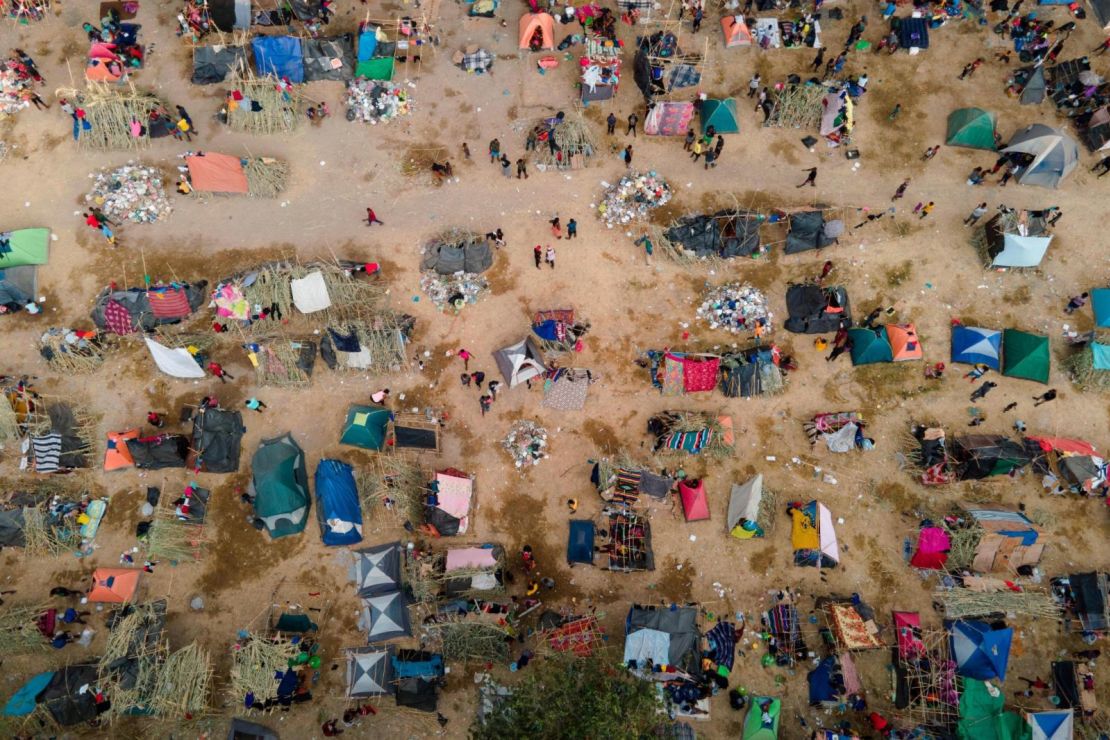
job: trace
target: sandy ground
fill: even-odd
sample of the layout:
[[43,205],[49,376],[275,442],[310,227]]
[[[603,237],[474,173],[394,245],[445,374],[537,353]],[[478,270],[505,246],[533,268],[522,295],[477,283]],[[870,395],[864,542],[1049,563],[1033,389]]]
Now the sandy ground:
[[[223,88],[188,85],[189,54],[172,34],[172,8],[146,3],[139,16],[151,63],[134,81],[190,109],[204,149],[283,157],[292,165],[292,187],[278,200],[177,200],[173,216],[154,226],[124,226],[119,249],[108,249],[75,215],[92,171],[135,159],[172,165],[185,146],[165,139],[144,152],[80,153],[61,111],[26,111],[0,129],[12,152],[0,166],[4,229],[48,225],[56,235],[49,265],[40,271],[46,315],[4,319],[2,372],[36,375],[39,390],[76,400],[100,415],[102,432],[136,426],[151,407],[168,413],[213,391],[228,405],[257,393],[270,409],[249,417],[241,474],[199,478],[214,494],[210,549],[200,563],[162,564],[143,582],[145,595],[170,599],[170,642],[202,641],[224,672],[234,634],[277,602],[322,609],[325,665],[316,703],[270,722],[289,737],[308,737],[343,708],[340,647],[360,644],[354,596],[335,553],[322,547],[315,530],[274,544],[252,529],[236,494],[258,440],[291,429],[310,457],[358,458],[335,443],[347,403],[389,385],[397,407],[434,404],[450,411],[443,454],[428,465],[457,467],[477,473],[477,506],[471,540],[534,546],[543,573],[559,583],[548,604],[598,608],[615,643],[623,641],[622,619],[631,601],[697,600],[711,613],[756,612],[768,604],[767,591],[793,585],[807,610],[814,594],[860,592],[881,611],[918,608],[931,624],[930,588],[901,562],[902,542],[915,528],[914,505],[977,499],[1025,505],[1053,516],[1044,566],[1048,574],[1110,565],[1104,508],[1096,501],[1045,498],[1033,477],[926,491],[898,468],[899,438],[911,419],[929,417],[957,432],[967,423],[969,384],[955,375],[926,388],[919,363],[853,370],[846,360],[827,364],[805,338],[776,330],[771,339],[793,350],[801,366],[783,396],[729,401],[717,394],[664,400],[632,361],[643,348],[724,346],[737,340],[694,322],[694,308],[706,284],[745,279],[767,290],[781,327],[785,284],[812,275],[828,257],[858,312],[893,303],[899,320],[916,322],[928,362],[947,361],[949,319],[1047,333],[1058,351],[1064,324],[1090,326],[1089,310],[1068,318],[1061,311],[1066,297],[1107,279],[1105,184],[1087,173],[1090,155],[1057,192],[1020,186],[967,188],[966,172],[994,163],[990,153],[944,148],[931,163],[919,161],[925,147],[943,142],[946,115],[957,106],[980,105],[998,112],[1003,137],[1032,122],[1057,123],[1050,107],[1020,107],[1002,93],[1008,70],[990,60],[970,81],[955,80],[961,66],[999,40],[971,23],[940,28],[920,57],[852,54],[847,72],[869,71],[872,85],[857,111],[858,172],[838,149],[808,151],[798,142],[808,131],[759,128],[760,116],[740,97],[742,133],[728,136],[720,166],[708,172],[687,160],[679,139],[636,139],[636,163],[666,176],[676,193],[672,212],[691,212],[734,195],[741,204],[794,207],[819,203],[862,209],[883,209],[902,178],[914,178],[895,219],[851,234],[826,253],[682,268],[659,258],[650,266],[622,230],[607,230],[592,212],[604,182],[619,178],[624,137],[604,138],[602,119],[613,109],[621,120],[642,103],[630,70],[617,100],[587,108],[606,152],[597,168],[507,181],[483,157],[488,140],[498,136],[511,159],[521,155],[528,120],[574,106],[573,58],[542,77],[515,49],[516,5],[502,7],[508,30],[491,20],[466,20],[459,5],[445,4],[437,25],[443,44],[413,79],[416,113],[375,128],[348,123],[340,115],[288,137],[254,138],[229,133],[212,122]],[[94,295],[111,280],[134,285],[141,276],[207,280],[279,255],[306,259],[333,255],[384,262],[393,306],[418,317],[415,352],[431,352],[425,371],[380,380],[320,373],[309,390],[255,389],[243,354],[228,343],[219,357],[237,382],[182,382],[158,374],[143,351],[125,348],[93,375],[67,378],[51,372],[33,348],[37,332],[49,325],[85,325]],[[589,483],[587,459],[607,450],[646,455],[644,425],[651,413],[674,407],[729,412],[737,422],[737,454],[724,462],[692,458],[684,467],[707,480],[713,519],[687,525],[666,506],[648,506],[655,532],[657,572],[631,575],[565,568],[566,498],[579,497],[586,517],[602,508]],[[477,357],[471,368],[495,372],[490,352],[525,335],[532,310],[571,306],[594,324],[584,352],[573,360],[600,375],[583,414],[541,409],[539,389],[507,391],[483,419],[475,391],[457,383],[461,364],[446,354],[465,346]],[[740,542],[725,536],[728,487],[758,470],[782,497],[821,499],[841,519],[842,567],[825,573],[792,567],[787,519],[764,541]],[[112,565],[133,542],[143,485],[160,484],[171,493],[188,479],[179,471],[146,475],[129,472],[87,476],[112,502],[93,557],[30,560],[18,551],[4,554],[3,588],[18,589],[13,602],[36,602],[52,584],[77,586],[96,565]],[[452,226],[507,233],[492,272],[493,294],[454,318],[418,297],[420,244]],[[1024,275],[985,272],[960,221],[979,200],[1031,208],[1059,205],[1065,214],[1044,265]],[[1020,416],[1032,431],[1107,442],[1108,400],[1076,391],[1055,365],[1056,402],[1033,409],[1029,399],[1045,389],[1025,381],[995,377],[982,432],[1004,432]],[[20,45],[37,59],[52,92],[82,68],[84,8],[73,2],[36,28],[0,27],[1,49]],[[770,83],[808,67],[813,51],[722,49],[711,10],[706,20],[712,64],[703,91],[742,96],[753,71]],[[475,703],[469,672],[456,670],[441,705],[447,728],[389,710],[350,735],[465,736]],[[818,411],[863,409],[879,446],[873,453],[836,456],[807,446],[800,423]],[[784,737],[803,736],[795,717],[828,721],[806,707],[804,671],[789,675],[760,668],[756,650],[737,663],[739,685],[785,696]],[[498,442],[518,418],[537,419],[551,431],[551,457],[527,473],[516,472]],[[1023,633],[1011,675],[1046,675],[1048,657],[1075,644],[1060,638],[1056,624],[1019,621]],[[436,144],[451,150],[460,181],[439,186],[400,171],[407,148]],[[531,246],[550,241],[546,221],[554,215],[580,222],[579,241],[558,243],[558,269],[535,271]],[[451,52],[474,42],[499,55],[491,76],[471,77],[449,64]],[[81,647],[61,654],[9,661],[1,694],[11,692],[32,669],[84,657]],[[720,696],[698,731],[714,737],[737,736],[741,719]],[[887,705],[886,653],[860,658],[874,705]],[[1069,53],[1091,48],[1102,38],[1088,19],[1067,44]],[[339,83],[314,83],[307,94],[341,112]],[[852,21],[826,22],[824,38],[835,55]],[[5,493],[19,486],[16,450],[4,450]],[[877,14],[865,3],[848,3],[844,18],[872,12],[867,38],[878,40]],[[399,525],[368,530],[367,544],[404,537]],[[341,0],[337,27],[353,27],[360,6]],[[795,189],[810,166],[820,167],[816,189]],[[925,221],[908,214],[914,202],[938,203]],[[359,221],[368,205],[386,222],[369,230]],[[199,592],[208,600],[204,613],[188,612],[187,601]],[[477,161],[462,162],[459,145],[466,140]],[[1065,9],[1040,7],[1038,12],[1066,21]],[[815,477],[813,465],[836,477],[835,486]],[[891,124],[886,116],[897,101],[903,113]]]

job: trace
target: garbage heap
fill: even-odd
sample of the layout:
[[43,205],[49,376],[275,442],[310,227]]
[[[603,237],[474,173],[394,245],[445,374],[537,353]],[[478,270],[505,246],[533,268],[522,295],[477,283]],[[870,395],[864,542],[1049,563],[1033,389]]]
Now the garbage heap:
[[611,227],[616,224],[626,224],[645,217],[648,212],[665,204],[671,199],[671,190],[666,182],[653,171],[646,173],[628,173],[615,185],[610,186],[604,183],[607,189],[598,208],[600,217]]
[[519,468],[536,465],[543,459],[547,458],[547,433],[546,429],[529,420],[519,420],[513,424],[502,443],[503,447],[507,450],[514,461],[514,467]]
[[94,180],[92,189],[85,197],[85,201],[89,206],[98,208],[113,221],[128,221],[134,223],[153,223],[161,220],[172,212],[172,206],[165,192],[162,172],[156,168],[143,165],[129,164],[114,170],[106,170],[90,175]]
[[349,81],[345,99],[348,120],[374,124],[412,113],[412,101],[409,94],[402,85],[386,81],[378,81],[362,79]]
[[765,295],[759,290],[746,283],[729,283],[708,290],[696,312],[697,319],[708,323],[710,329],[719,329],[735,334],[755,332],[757,323],[762,325],[761,334],[771,332],[773,315],[770,310]]

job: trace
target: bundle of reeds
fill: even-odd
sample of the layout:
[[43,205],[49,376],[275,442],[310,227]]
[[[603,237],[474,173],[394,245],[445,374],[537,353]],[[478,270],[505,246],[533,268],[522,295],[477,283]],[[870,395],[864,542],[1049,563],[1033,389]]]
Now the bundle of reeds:
[[[320,319],[328,321],[353,321],[379,313],[379,308],[386,293],[387,285],[381,282],[354,277],[349,270],[337,262],[317,262],[302,264],[282,261],[262,265],[249,272],[257,277],[250,286],[242,286],[243,294],[250,305],[258,305],[264,308],[277,308],[277,314],[286,321],[302,316],[296,309],[293,302],[290,281],[303,278],[314,272],[319,272],[322,276],[332,304],[328,309],[312,314],[313,323],[318,324]],[[256,322],[255,326],[262,328],[266,327],[266,322]]]
[[43,358],[57,371],[69,374],[83,374],[93,372],[103,363],[108,349],[103,336],[99,334],[90,339],[76,339],[69,328],[52,327],[41,336],[38,349]]
[[337,334],[346,335],[354,334],[357,338],[361,349],[369,353],[369,358],[364,354],[359,354],[357,363],[345,364],[341,358],[335,369],[374,375],[400,372],[408,369],[409,363],[406,348],[412,324],[410,317],[387,310],[373,312],[362,319],[331,327]]
[[311,374],[298,365],[304,345],[308,340],[301,341],[280,339],[273,339],[260,344],[259,349],[255,354],[257,359],[256,374],[260,385],[283,387],[299,387],[308,385],[311,381]]
[[1024,591],[1018,592],[1007,590],[992,592],[982,592],[964,588],[956,588],[937,594],[945,610],[945,616],[950,619],[958,619],[976,617],[985,617],[996,613],[1014,614],[1057,619],[1061,616],[1060,606],[1048,593],[1040,591]]
[[179,561],[199,560],[205,544],[204,528],[177,518],[175,512],[162,509],[158,509],[148,532],[145,546],[149,558]]
[[7,656],[27,654],[51,650],[51,645],[39,630],[36,624],[37,619],[50,607],[45,604],[13,606],[0,611],[0,653]]
[[209,696],[213,670],[209,654],[194,642],[169,655],[159,668],[148,701],[148,706],[158,716],[172,718],[189,717],[201,714],[208,708]]
[[[429,475],[417,461],[406,456],[376,454],[370,463],[357,469],[356,480],[363,511],[370,518],[380,519],[389,516],[416,523],[423,522],[425,503],[428,491]],[[391,507],[384,506],[387,498],[393,502]]]
[[466,663],[506,662],[509,656],[509,635],[502,628],[488,623],[463,619],[464,620],[431,623],[425,626],[441,641],[441,651],[445,660]]
[[0,443],[12,442],[18,439],[22,436],[20,424],[15,410],[9,400],[8,395],[5,393],[0,395]]
[[227,125],[234,130],[264,135],[292,133],[305,121],[305,102],[297,90],[288,88],[275,77],[257,77],[248,68],[228,82],[231,88],[240,92],[245,99],[258,106],[258,111],[251,105],[244,105],[242,101],[227,110]]
[[[567,116],[549,130],[549,134],[556,143],[559,151],[554,151],[546,142],[539,142],[533,152],[533,162],[544,169],[562,170],[574,168],[577,161],[578,168],[591,165],[598,150],[591,126],[580,115]],[[536,128],[546,128],[546,120],[536,123]]]
[[984,534],[984,530],[976,524],[968,523],[964,526],[956,527],[944,526],[950,538],[950,546],[946,566],[949,571],[956,572],[969,569],[974,561],[979,543]]
[[432,173],[432,165],[446,163],[450,158],[448,150],[442,146],[418,147],[413,146],[408,148],[404,154],[401,166],[401,173],[407,176],[418,176],[422,174],[428,175]]
[[57,557],[77,550],[81,546],[82,538],[77,523],[55,522],[47,511],[47,503],[23,509],[25,550],[28,555]]
[[1099,392],[1105,393],[1110,390],[1110,370],[1097,369],[1094,365],[1094,354],[1090,341],[1084,347],[1068,356],[1063,362],[1063,366],[1068,372],[1074,384],[1082,391]]
[[[77,142],[80,148],[88,150],[117,150],[146,148],[150,142],[150,114],[154,111],[161,111],[168,116],[166,104],[152,93],[137,90],[130,82],[126,87],[111,86],[98,82],[89,82],[86,91],[71,89],[58,91],[56,95],[75,101],[85,112],[85,120],[90,128],[81,130]],[[132,134],[131,125],[133,120],[142,124],[142,132],[138,137]]]
[[443,553],[427,553],[418,558],[407,554],[404,558],[403,566],[406,586],[410,591],[415,602],[431,605],[439,598],[441,587],[436,573],[441,573],[446,558]]
[[289,662],[297,653],[297,648],[290,641],[279,639],[269,639],[253,633],[248,633],[234,645],[230,675],[227,691],[233,702],[237,704],[241,703],[247,694],[252,694],[257,704],[276,698],[278,684],[275,675],[288,669]]
[[[709,441],[702,448],[700,452],[714,457],[722,457],[731,456],[734,452],[734,448],[726,443],[723,426],[715,414],[682,411],[672,413],[672,420],[668,429],[668,433],[686,432],[684,433],[697,432],[708,429],[710,433]],[[680,449],[674,450],[669,449],[664,446],[657,449],[657,454],[689,454],[684,450]]]
[[248,183],[248,191],[251,196],[266,198],[273,198],[285,190],[289,172],[288,164],[282,160],[266,157],[249,157],[243,169]]
[[167,604],[165,600],[154,601],[127,605],[114,619],[114,623],[111,627],[99,663],[102,672],[110,669],[112,665],[123,659],[155,654],[163,649],[163,635]]

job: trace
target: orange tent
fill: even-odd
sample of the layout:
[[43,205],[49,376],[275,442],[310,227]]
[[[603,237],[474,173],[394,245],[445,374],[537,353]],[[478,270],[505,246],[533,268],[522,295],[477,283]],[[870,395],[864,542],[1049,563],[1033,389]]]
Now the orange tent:
[[894,362],[916,360],[923,359],[923,353],[920,341],[917,336],[915,327],[911,324],[899,325],[890,324],[885,327],[888,341],[892,350],[892,358]]
[[185,160],[192,186],[196,191],[221,193],[249,193],[248,182],[240,158],[224,154],[207,152],[203,155],[189,155]]
[[741,46],[750,46],[752,43],[752,38],[751,31],[745,23],[742,16],[726,16],[721,18],[721,23],[724,34],[724,39],[726,48]]
[[142,571],[137,569],[111,568],[100,568],[93,572],[93,586],[88,595],[88,603],[125,603],[130,601],[135,595]]
[[90,48],[86,70],[86,78],[91,81],[116,82],[122,77],[123,69],[119,56],[115,52],[115,45],[103,43],[93,43]]
[[139,429],[133,429],[118,433],[108,433],[103,471],[110,471],[134,466],[134,460],[127,446],[127,441],[137,439],[139,435]]
[[536,33],[538,29],[542,35],[541,49],[550,50],[555,49],[554,32],[554,19],[549,13],[530,13],[522,16],[519,23],[519,48],[525,50],[531,49],[531,40]]

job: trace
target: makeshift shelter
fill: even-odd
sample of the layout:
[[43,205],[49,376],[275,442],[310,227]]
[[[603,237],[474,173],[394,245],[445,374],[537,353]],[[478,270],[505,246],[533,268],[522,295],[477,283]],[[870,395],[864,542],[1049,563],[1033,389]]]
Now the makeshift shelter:
[[185,161],[191,185],[195,191],[219,193],[238,193],[245,194],[249,192],[248,180],[239,157],[211,152],[205,152],[186,156]]
[[1047,476],[1044,486],[1049,487],[1049,480],[1056,482],[1074,492],[1083,495],[1101,495],[1107,480],[1107,465],[1103,457],[1098,454],[1094,446],[1081,440],[1058,437],[1044,437],[1028,436],[1023,439],[1024,448],[1030,453],[1034,472]]
[[781,712],[782,708],[781,699],[762,696],[751,696],[749,700],[749,708],[745,719],[741,736],[742,740],[777,740],[781,721]]
[[1110,106],[1104,105],[1091,113],[1082,124],[1077,121],[1078,132],[1082,141],[1089,151],[1094,152],[1104,151],[1110,148]]
[[1090,291],[1090,301],[1094,317],[1095,326],[1099,328],[1110,328],[1110,288],[1095,288]]
[[436,712],[438,697],[438,686],[445,673],[443,656],[419,650],[398,650],[396,655],[390,657],[396,684],[395,695],[397,706],[428,712]]
[[683,136],[689,128],[692,120],[695,108],[693,103],[688,101],[657,101],[649,107],[644,124],[644,133],[648,135],[669,136]]
[[757,474],[744,484],[732,484],[726,520],[727,529],[734,538],[741,539],[762,538],[773,525],[775,514],[775,497],[773,493],[764,490],[763,474]]
[[1000,151],[1005,154],[1024,154],[1031,157],[1032,161],[1017,168],[1015,173],[1017,181],[1022,184],[1053,188],[1057,188],[1061,180],[1073,171],[1079,162],[1079,149],[1076,141],[1058,129],[1041,124],[1032,124],[1014,135],[1006,147]]
[[126,440],[128,451],[134,462],[136,468],[150,470],[173,468],[185,468],[189,454],[189,439],[186,435],[166,434],[158,434],[147,437],[141,437]]
[[1039,64],[1034,67],[1016,70],[1014,75],[1016,84],[1020,89],[1019,101],[1021,105],[1033,105],[1040,104],[1045,99],[1047,92],[1047,85],[1044,66]]
[[400,591],[391,592],[363,598],[358,626],[367,632],[367,642],[372,644],[400,637],[412,636],[412,629],[404,594]]
[[1048,337],[1007,328],[1003,333],[1003,359],[1002,372],[1003,376],[1027,379],[1042,383],[1048,383],[1050,373],[1051,359]]
[[547,370],[543,363],[543,355],[542,350],[530,335],[525,339],[496,351],[493,355],[497,365],[509,388],[512,388],[540,375],[544,374]]
[[348,410],[347,416],[342,429],[339,443],[371,450],[381,450],[385,447],[388,425],[392,414],[386,409],[379,407],[359,405],[351,405]]
[[1025,466],[1031,461],[1023,446],[1003,436],[995,435],[964,435],[952,439],[951,456],[956,465],[958,480],[975,480],[998,475],[1008,474],[1011,470]]
[[[699,665],[699,652],[698,647],[700,636],[697,623],[698,608],[691,606],[660,607],[633,605],[625,621],[626,634],[623,664],[641,669],[648,678],[661,681],[674,677],[673,668],[691,674],[697,672]],[[668,670],[652,672],[652,666],[666,666]]]
[[518,26],[519,34],[519,49],[536,51],[543,50],[554,50],[555,46],[554,33],[554,19],[550,14],[543,12],[538,13],[525,13],[520,19]]
[[706,451],[718,455],[727,455],[732,453],[735,442],[733,419],[726,415],[715,416],[710,414],[689,414],[682,412],[663,412],[650,418],[647,424],[647,430],[655,439],[652,449],[655,453],[677,452],[693,455]]
[[792,543],[795,565],[828,568],[835,567],[839,562],[839,548],[830,510],[817,501],[811,501],[802,507],[791,509],[792,525]]
[[346,648],[347,666],[347,698],[361,698],[387,695],[394,693],[394,678],[392,670],[392,652],[387,649],[383,650],[370,647]]
[[436,493],[436,502],[434,506],[429,504],[425,511],[425,521],[441,536],[465,535],[469,529],[469,514],[471,502],[474,492],[474,479],[469,475],[452,467],[435,472],[432,485]]
[[957,674],[964,677],[985,681],[996,678],[1001,681],[1005,680],[1013,632],[1013,628],[993,629],[988,623],[977,621],[958,621],[947,625],[951,635],[952,656],[956,663]]
[[362,514],[352,466],[337,460],[325,459],[320,461],[315,473],[315,486],[317,502],[317,516],[321,529],[321,539],[325,546],[342,546],[356,544],[362,540]]
[[699,112],[703,135],[711,126],[717,134],[739,133],[739,126],[736,109],[736,101],[732,97],[724,99],[708,99],[701,102]]
[[262,440],[252,459],[252,477],[248,492],[254,497],[254,513],[263,523],[270,536],[274,539],[302,532],[307,524],[310,499],[304,453],[291,434],[287,433],[279,437]]
[[1031,733],[1030,740],[1072,740],[1074,736],[1074,713],[1072,709],[1044,711],[1027,713],[1026,717]]
[[[566,115],[561,112],[557,116],[542,118],[533,126],[531,134],[536,137],[536,145],[532,150],[532,159],[538,171],[562,171],[591,165],[600,151],[590,125],[581,114]],[[615,86],[616,82],[611,80],[608,85],[598,84],[597,89],[599,94]]]
[[403,553],[400,541],[354,551],[354,562],[348,572],[350,579],[355,583],[357,595],[364,598],[400,590],[401,586]]
[[836,243],[839,235],[843,230],[843,222],[839,221],[826,222],[823,211],[803,211],[789,215],[789,230],[787,234],[784,250],[785,254],[794,254],[806,251],[823,248]]
[[793,333],[814,334],[832,333],[852,325],[850,305],[846,289],[840,286],[824,287],[815,283],[789,285],[786,292],[786,302],[788,317],[784,324],[786,330]]
[[953,324],[951,331],[951,362],[973,365],[978,364],[984,364],[996,371],[1000,369],[1002,341],[1002,332],[995,330],[976,327],[969,327],[959,324]]
[[973,238],[979,248],[985,264],[990,268],[1001,269],[1035,267],[1041,263],[1053,238],[1046,219],[1047,212],[1005,209],[988,220]]
[[763,123],[763,127],[775,127],[801,129],[812,129],[820,127],[833,127],[840,112],[839,106],[833,106],[825,86],[809,82],[794,83],[789,80],[771,95],[772,108],[770,114]]
[[[1064,605],[1066,614],[1065,627],[1071,626],[1071,630],[1099,636],[1105,635],[1110,628],[1110,574],[1098,572],[1087,572],[1052,578],[1052,592],[1057,601]],[[1073,625],[1078,622],[1078,631]]]
[[203,85],[221,83],[237,72],[245,69],[247,64],[247,50],[245,46],[227,45],[199,46],[193,48],[193,70],[191,78],[192,84]]
[[954,111],[948,116],[947,127],[946,145],[953,146],[989,150],[996,150],[995,133],[997,115],[978,108],[962,108]]
[[345,81],[353,78],[355,65],[354,39],[352,33],[328,38],[301,38],[303,56],[304,82],[325,81]]
[[893,349],[887,338],[885,327],[880,327],[876,329],[856,327],[848,330],[849,341],[851,342],[850,354],[853,366],[867,365],[876,363],[893,361]]
[[785,386],[785,375],[779,364],[781,353],[778,347],[771,345],[758,345],[749,349],[725,354],[721,357],[719,389],[727,398],[752,397],[777,394],[783,391]]
[[97,296],[90,316],[94,324],[103,331],[122,336],[141,331],[152,332],[160,326],[177,324],[197,311],[206,301],[208,294],[206,280],[195,283],[176,282],[139,288],[120,289],[106,288]]
[[29,228],[10,231],[0,232],[0,271],[23,266],[35,266],[47,264],[49,252],[50,234],[50,228]]
[[782,667],[793,667],[799,662],[807,659],[808,650],[800,630],[801,621],[795,604],[789,601],[780,601],[761,615],[761,623],[766,625],[766,629],[776,641],[776,649],[773,654],[775,664]]
[[586,53],[579,59],[581,99],[584,103],[612,99],[619,90],[621,68],[620,47],[615,40],[590,34],[586,38]]
[[236,74],[227,81],[230,90],[218,117],[232,129],[257,134],[289,133],[295,130],[307,120],[304,114],[305,102],[298,89],[282,84],[272,76],[256,76],[249,70]]
[[594,563],[595,553],[594,545],[596,530],[594,523],[589,520],[570,520],[567,545],[567,559],[568,565],[581,564],[587,564],[591,565]]
[[451,230],[437,237],[424,247],[420,270],[433,271],[440,275],[452,275],[459,272],[479,274],[489,269],[493,261],[493,250],[489,242],[478,233],[456,230]]
[[305,82],[304,57],[300,38],[289,36],[255,36],[251,40],[256,72],[261,76],[273,76],[280,79],[285,78],[290,82],[297,84]]
[[89,603],[127,603],[133,600],[137,591],[142,571],[136,568],[98,568],[92,574],[92,585],[87,597]]
[[437,454],[440,450],[440,425],[438,420],[430,419],[426,414],[396,414],[392,423],[389,444],[393,451],[432,452]]
[[99,677],[98,664],[67,665],[54,672],[50,681],[36,698],[55,722],[62,727],[68,727],[95,720],[99,712],[94,692],[88,687],[97,685]]
[[752,33],[745,21],[744,17],[740,15],[733,16],[723,16],[720,21],[722,28],[724,40],[724,44],[726,48],[740,47],[752,45]]
[[246,431],[241,412],[203,406],[194,414],[192,441],[193,468],[201,472],[218,473],[233,473],[239,471],[242,438]]
[[969,565],[971,570],[981,573],[999,572],[1014,573],[1019,567],[1036,565],[1041,559],[1045,545],[1039,541],[1040,530],[1021,512],[1000,508],[981,507],[968,510],[968,514],[982,533],[975,545],[973,561]]
[[948,553],[952,545],[951,538],[945,529],[940,527],[924,527],[919,530],[917,544],[914,552],[910,559],[910,565],[915,568],[930,570],[939,570],[943,568],[948,558]]
[[1093,20],[1105,31],[1110,32],[1110,2],[1107,0],[1087,0],[1093,15]]
[[127,446],[127,441],[139,438],[139,429],[133,429],[117,433],[108,432],[103,471],[109,471],[134,467],[134,460]]
[[685,520],[689,522],[710,519],[710,514],[708,500],[704,480],[700,479],[694,480],[687,479],[678,482],[678,494],[682,504]]
[[899,44],[899,48],[910,50],[915,49],[929,49],[929,19],[922,17],[904,17],[898,19],[897,32]]

